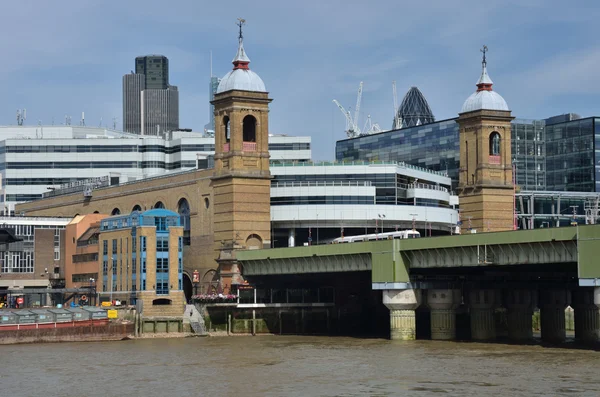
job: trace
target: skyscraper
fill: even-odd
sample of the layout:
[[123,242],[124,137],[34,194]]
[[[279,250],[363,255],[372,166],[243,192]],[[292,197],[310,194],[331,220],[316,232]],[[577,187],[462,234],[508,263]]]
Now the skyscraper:
[[169,59],[162,55],[136,56],[135,63],[135,73],[128,74],[123,76],[123,130],[127,132],[145,135],[159,135],[179,128],[179,97],[177,87],[169,85]]
[[218,87],[221,79],[215,76],[211,76],[209,86],[209,123],[205,125],[205,134],[210,135],[210,136],[214,135],[215,127],[214,110],[214,106],[211,102],[213,101]]

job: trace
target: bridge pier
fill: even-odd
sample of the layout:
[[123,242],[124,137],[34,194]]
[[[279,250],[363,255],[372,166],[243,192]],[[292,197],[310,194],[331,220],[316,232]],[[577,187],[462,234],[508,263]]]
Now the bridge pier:
[[554,289],[552,290],[544,290],[540,291],[540,300],[539,304],[540,310],[541,334],[542,341],[552,343],[560,343],[564,342],[566,338],[565,317],[565,309],[570,303],[570,291],[562,289]]
[[390,311],[390,339],[395,340],[416,340],[416,325],[415,310],[421,303],[421,289],[406,289],[404,290],[383,290],[383,303]]
[[461,291],[453,289],[429,289],[427,292],[427,303],[431,310],[431,340],[452,340],[456,338],[456,311],[461,302]]
[[[600,287],[594,288],[580,288],[573,291],[573,301],[575,328],[575,337],[577,341],[585,343],[593,343],[599,341],[600,327],[600,314],[599,310],[600,302]],[[599,300],[598,305],[595,302],[595,296]]]
[[506,300],[508,327],[508,338],[516,342],[524,341],[530,341],[533,337],[533,329],[532,319],[533,311],[537,301],[537,291],[533,290],[507,290]]
[[496,291],[491,289],[482,289],[478,290],[473,290],[469,292],[471,331],[471,339],[481,341],[492,340],[496,338],[496,332],[494,312],[496,306],[499,302],[496,296]]

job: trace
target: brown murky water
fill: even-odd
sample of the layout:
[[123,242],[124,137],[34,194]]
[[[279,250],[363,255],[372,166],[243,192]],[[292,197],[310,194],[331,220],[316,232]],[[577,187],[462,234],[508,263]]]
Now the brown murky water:
[[0,396],[7,396],[338,396],[559,396],[600,396],[600,352],[531,346],[423,341],[397,342],[379,339],[369,340],[350,338],[260,336],[256,337],[226,337],[140,340],[119,342],[22,345],[0,347]]

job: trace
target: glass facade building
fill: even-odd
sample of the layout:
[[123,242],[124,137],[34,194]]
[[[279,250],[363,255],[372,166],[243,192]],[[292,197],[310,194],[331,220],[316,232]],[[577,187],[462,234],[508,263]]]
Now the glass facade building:
[[[512,123],[511,134],[512,154],[516,170],[516,183],[521,190],[534,191],[578,191],[587,192],[600,191],[600,128],[598,124],[599,118],[592,118],[577,119],[577,115],[570,114],[541,120],[514,119]],[[433,123],[338,141],[336,145],[336,161],[400,161],[437,171],[446,171],[451,178],[454,187],[458,183],[459,155],[458,124],[454,118]]]
[[336,145],[336,161],[400,161],[431,170],[447,172],[454,184],[458,182],[459,154],[458,125],[454,119],[448,119],[429,124],[390,131],[338,141]]
[[417,87],[411,87],[403,99],[400,106],[397,110],[397,122],[395,119],[393,125],[395,127],[398,121],[398,128],[404,128],[433,123],[435,118],[425,98],[421,92]]

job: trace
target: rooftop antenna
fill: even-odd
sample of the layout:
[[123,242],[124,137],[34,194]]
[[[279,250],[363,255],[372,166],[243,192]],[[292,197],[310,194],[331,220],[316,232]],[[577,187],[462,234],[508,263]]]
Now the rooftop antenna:
[[396,81],[392,82],[393,93],[393,97],[394,115],[394,124],[393,129],[399,129],[401,128],[401,124],[400,119],[398,113],[398,103],[397,96]]
[[213,71],[212,54],[212,49],[210,52],[210,76],[211,78],[215,76],[213,76]]

